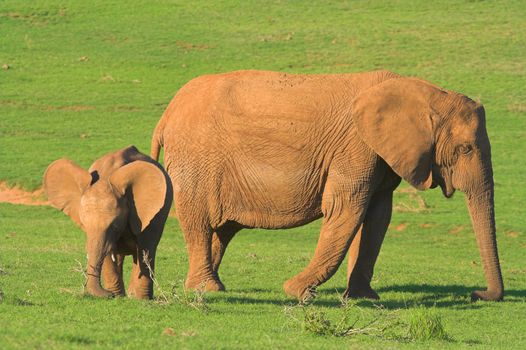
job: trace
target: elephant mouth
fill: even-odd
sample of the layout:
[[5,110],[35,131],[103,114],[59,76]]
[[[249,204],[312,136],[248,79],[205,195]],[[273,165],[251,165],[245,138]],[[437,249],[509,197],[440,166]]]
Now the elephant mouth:
[[432,183],[431,188],[435,188],[438,186],[440,186],[442,192],[444,196],[444,197],[449,198],[448,199],[452,197],[455,192],[455,188],[452,185],[451,181],[448,181],[441,177],[436,176],[438,177],[433,176],[433,180]]
[[444,196],[449,199],[450,198],[452,197],[455,192],[455,190],[453,189],[449,189],[445,187],[443,187],[441,188]]
[[448,198],[448,199],[452,197],[455,192],[455,190],[451,184],[445,181],[443,181],[439,184],[440,186],[444,197]]

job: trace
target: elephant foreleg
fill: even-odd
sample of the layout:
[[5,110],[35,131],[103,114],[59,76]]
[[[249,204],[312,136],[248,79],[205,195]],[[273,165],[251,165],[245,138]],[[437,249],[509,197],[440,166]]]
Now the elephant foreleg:
[[133,255],[133,264],[128,292],[129,296],[138,299],[153,299],[153,280],[155,277],[155,263],[156,251],[160,238],[160,233],[143,232],[138,239],[138,242],[136,250]]
[[120,254],[114,253],[112,258],[111,254],[105,257],[102,267],[102,275],[105,289],[111,292],[115,296],[125,296],[125,291],[123,279],[123,268],[124,254]]
[[360,298],[379,299],[378,295],[370,286],[375,264],[391,218],[392,210],[392,201],[393,193],[391,190],[377,193],[372,197],[362,226],[352,243],[349,249],[348,269],[347,273],[348,283],[344,296],[351,298]]
[[334,274],[345,257],[350,245],[362,222],[365,211],[367,198],[363,198],[362,201],[350,206],[343,206],[338,204],[337,213],[333,212],[325,216],[317,246],[314,255],[306,269],[285,283],[284,288],[286,293],[299,299],[303,300],[310,297],[313,289],[327,280]]

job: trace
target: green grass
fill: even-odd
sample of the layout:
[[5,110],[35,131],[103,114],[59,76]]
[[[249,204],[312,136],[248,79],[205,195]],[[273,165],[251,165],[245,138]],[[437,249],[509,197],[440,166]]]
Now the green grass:
[[416,309],[409,315],[408,338],[415,341],[442,340],[448,341],[450,338],[443,325],[441,316],[432,308],[421,307]]
[[[0,204],[0,348],[144,348],[150,346],[169,348],[461,348],[466,347],[522,349],[526,344],[526,237],[523,204],[526,197],[525,161],[521,158],[526,152],[526,15],[523,1],[388,1],[319,2],[201,1],[110,2],[106,1],[7,1],[0,2],[0,65],[8,65],[10,69],[0,69],[0,180],[29,189],[39,188],[45,167],[56,158],[69,157],[85,167],[102,154],[133,143],[147,153],[154,125],[176,90],[195,75],[239,69],[268,69],[299,73],[352,72],[381,69],[418,76],[480,100],[486,107],[496,183],[496,211],[499,247],[506,289],[505,303],[470,303],[469,293],[485,285],[479,255],[461,193],[446,201],[437,190],[414,194],[405,186],[395,194],[396,211],[378,262],[373,285],[381,295],[382,309],[364,300],[343,308],[338,297],[346,286],[344,268],[321,288],[307,318],[298,310],[294,321],[287,312],[292,302],[281,290],[282,283],[306,266],[317,241],[319,223],[287,231],[244,230],[230,245],[220,272],[229,292],[205,295],[202,308],[192,307],[193,295],[185,296],[180,285],[187,271],[186,251],[176,220],[170,218],[158,252],[157,269],[159,286],[170,296],[168,303],[143,302],[125,299],[99,300],[82,296],[83,275],[76,270],[85,257],[83,233],[65,216],[52,208]],[[421,313],[426,315],[416,323],[425,331],[427,321],[437,319],[449,338],[415,341],[407,334],[409,321]],[[385,317],[388,327],[380,334],[355,334],[335,337],[331,330],[343,330],[360,316],[359,328],[374,318]],[[328,332],[309,332],[306,322],[328,325]],[[178,299],[170,291],[175,283]]]

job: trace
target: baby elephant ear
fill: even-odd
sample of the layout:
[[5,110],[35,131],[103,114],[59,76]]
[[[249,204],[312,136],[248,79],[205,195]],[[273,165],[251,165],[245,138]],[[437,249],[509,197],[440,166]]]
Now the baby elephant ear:
[[427,83],[419,80],[407,78],[400,78],[386,81],[367,90],[357,96],[353,103],[352,113],[359,135],[367,145],[371,147],[397,174],[419,190],[430,188],[432,184],[433,139],[430,101],[432,96],[443,91]]
[[130,201],[130,214],[129,221],[132,231],[137,235],[141,233],[150,223],[155,216],[164,206],[167,192],[167,188],[166,179],[163,172],[156,166],[150,163],[142,161],[135,161],[120,168],[110,176],[109,181],[116,194],[122,196],[128,194]]
[[46,170],[43,179],[43,186],[49,200],[53,207],[61,210],[80,226],[79,210],[81,195],[90,185],[92,178],[88,171],[82,168],[70,160],[66,159],[59,159],[50,164]]

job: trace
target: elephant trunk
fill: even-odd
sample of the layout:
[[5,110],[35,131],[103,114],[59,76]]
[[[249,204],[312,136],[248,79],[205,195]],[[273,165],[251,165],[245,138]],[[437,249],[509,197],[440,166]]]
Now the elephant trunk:
[[101,273],[103,261],[109,250],[106,243],[104,240],[98,239],[89,239],[87,243],[88,261],[87,274],[88,276],[86,284],[86,290],[88,294],[98,297],[111,297],[112,293],[101,286]]
[[483,189],[466,194],[467,204],[475,233],[483,265],[484,272],[488,287],[486,291],[474,291],[471,296],[472,300],[485,300],[498,301],[503,299],[504,288],[498,254],[496,238],[495,218],[494,209],[494,185],[491,170],[485,177]]

